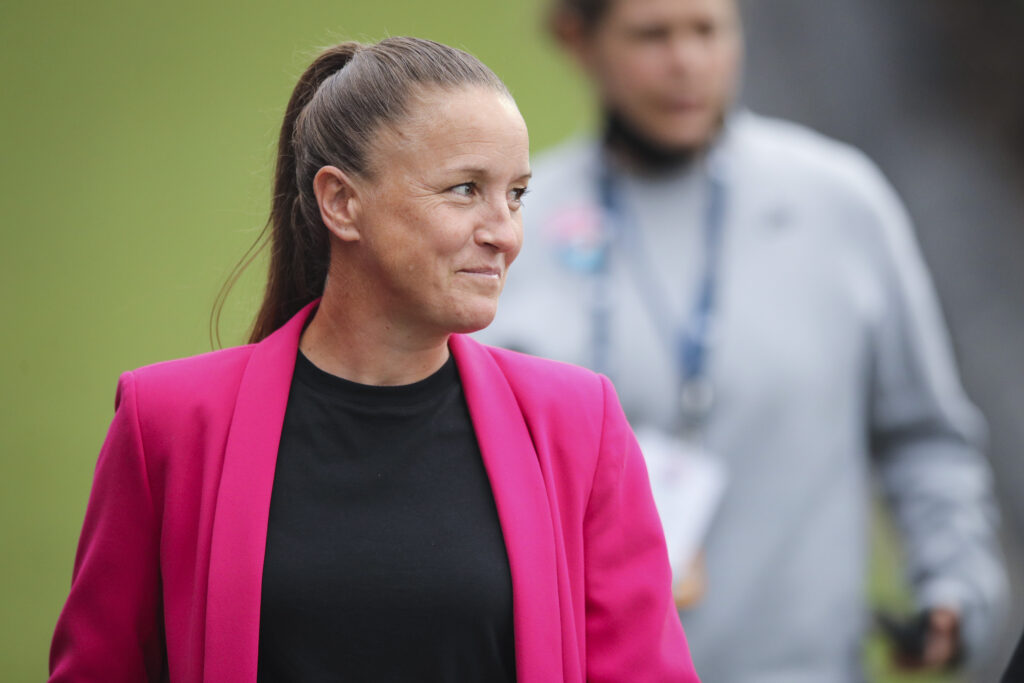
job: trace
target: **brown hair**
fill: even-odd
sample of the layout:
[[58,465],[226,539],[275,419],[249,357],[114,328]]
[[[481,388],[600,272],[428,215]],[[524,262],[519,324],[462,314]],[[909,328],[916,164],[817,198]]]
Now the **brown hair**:
[[[561,40],[564,27],[563,22],[569,18],[577,20],[586,32],[592,31],[606,15],[615,0],[550,0],[547,15],[547,25],[549,30],[555,38]],[[738,9],[740,2],[737,0],[736,4]]]
[[552,0],[549,7],[548,16],[548,25],[554,36],[559,37],[560,25],[565,18],[570,16],[578,20],[585,30],[589,31],[595,27],[604,16],[610,7],[612,0]]
[[211,330],[215,327],[229,289],[269,240],[271,249],[268,278],[262,303],[248,341],[259,342],[323,292],[330,258],[330,243],[313,190],[313,178],[321,167],[332,165],[352,175],[371,175],[368,155],[380,127],[400,121],[408,112],[409,98],[423,86],[449,87],[487,86],[507,95],[508,91],[500,79],[475,57],[463,51],[432,41],[407,37],[393,37],[368,46],[348,41],[322,51],[298,80],[287,106],[279,139],[270,216],[260,236],[232,272],[218,296],[211,319]]

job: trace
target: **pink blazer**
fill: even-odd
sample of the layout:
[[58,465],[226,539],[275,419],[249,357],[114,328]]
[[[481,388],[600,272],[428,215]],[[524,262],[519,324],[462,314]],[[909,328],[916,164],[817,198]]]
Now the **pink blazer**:
[[[256,681],[262,569],[275,462],[300,333],[312,304],[261,343],[148,366],[120,377],[115,416],[99,457],[75,563],[70,594],[56,627],[50,657],[51,681],[252,683]],[[670,593],[670,570],[641,455],[608,379],[578,368],[484,346],[457,334],[450,342],[493,492],[510,562],[516,666],[521,683],[697,681]]]

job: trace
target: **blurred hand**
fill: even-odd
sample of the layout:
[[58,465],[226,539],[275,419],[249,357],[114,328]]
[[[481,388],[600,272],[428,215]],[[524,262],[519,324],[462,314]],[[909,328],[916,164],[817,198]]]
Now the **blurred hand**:
[[925,636],[923,649],[920,654],[911,655],[894,649],[893,654],[897,667],[905,671],[935,671],[948,668],[955,663],[960,654],[961,648],[958,612],[948,608],[934,608],[928,611],[928,628]]
[[701,599],[706,589],[706,582],[704,558],[702,551],[694,559],[684,576],[679,580],[673,583],[672,587],[674,600],[677,608],[684,609],[692,607]]

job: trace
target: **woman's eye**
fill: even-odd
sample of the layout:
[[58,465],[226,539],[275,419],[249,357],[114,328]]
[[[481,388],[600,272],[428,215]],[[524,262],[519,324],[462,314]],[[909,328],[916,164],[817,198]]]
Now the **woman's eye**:
[[528,193],[528,189],[525,187],[520,188],[514,188],[510,191],[509,195],[511,201],[517,205],[522,205],[523,197]]
[[474,194],[476,187],[475,183],[471,182],[467,182],[455,186],[451,188],[451,191],[460,196],[469,197]]

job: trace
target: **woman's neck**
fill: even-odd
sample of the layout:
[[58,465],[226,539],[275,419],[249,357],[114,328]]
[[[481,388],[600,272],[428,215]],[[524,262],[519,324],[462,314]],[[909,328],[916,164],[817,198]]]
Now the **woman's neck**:
[[393,329],[378,311],[362,311],[357,302],[346,302],[344,296],[332,295],[329,286],[312,320],[303,333],[299,346],[303,354],[315,365],[325,372],[362,384],[381,386],[395,386],[409,384],[425,379],[441,368],[449,357],[448,336],[429,339],[413,338]]

